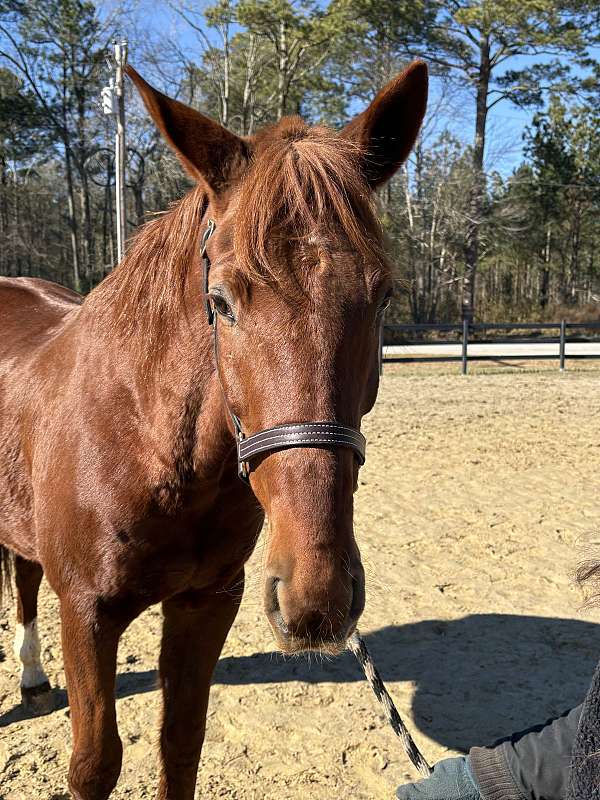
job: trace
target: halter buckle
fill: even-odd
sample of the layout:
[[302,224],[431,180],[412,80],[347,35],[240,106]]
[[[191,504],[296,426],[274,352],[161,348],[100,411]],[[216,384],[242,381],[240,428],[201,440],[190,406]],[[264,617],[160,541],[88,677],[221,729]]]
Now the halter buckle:
[[241,425],[239,419],[232,413],[231,415],[233,418],[236,429],[237,463],[238,461],[238,476],[244,483],[249,483],[250,463],[242,458],[240,450],[241,444],[244,441],[245,437],[241,429]]
[[246,483],[249,483],[250,466],[249,462],[243,459],[240,452],[241,444],[245,439],[240,420],[231,410],[230,415],[232,419],[236,435],[237,458],[238,466],[238,477]]
[[249,467],[248,462],[238,460],[238,477],[245,483],[249,483]]

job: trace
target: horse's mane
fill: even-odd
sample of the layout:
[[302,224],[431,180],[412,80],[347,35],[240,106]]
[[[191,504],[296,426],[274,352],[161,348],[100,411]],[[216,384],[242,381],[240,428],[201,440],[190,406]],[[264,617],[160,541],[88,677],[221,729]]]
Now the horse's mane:
[[126,338],[140,330],[144,332],[144,348],[147,354],[154,354],[168,339],[179,323],[179,315],[190,268],[198,247],[203,214],[207,205],[206,190],[198,185],[168,210],[142,226],[129,244],[129,248],[123,260],[91,293],[85,301],[85,306],[92,309],[100,325],[108,324],[116,332]]
[[[235,214],[234,253],[240,276],[249,280],[278,281],[292,268],[289,263],[272,257],[272,249],[277,239],[302,242],[319,232],[343,232],[353,250],[366,259],[383,261],[380,228],[371,204],[370,193],[359,168],[357,146],[324,127],[310,127],[298,117],[290,117],[257,134],[254,157],[234,194]],[[205,189],[199,185],[159,217],[144,225],[133,239],[124,260],[88,297],[86,304],[101,319],[110,319],[111,326],[126,336],[143,330],[145,351],[152,354],[165,343],[180,320],[184,292],[192,265],[198,262],[198,250],[203,218],[208,200]]]

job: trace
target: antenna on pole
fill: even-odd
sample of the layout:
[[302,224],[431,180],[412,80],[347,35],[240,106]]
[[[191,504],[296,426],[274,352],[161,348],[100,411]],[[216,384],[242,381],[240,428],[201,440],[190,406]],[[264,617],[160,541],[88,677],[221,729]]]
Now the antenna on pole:
[[114,43],[114,57],[116,69],[115,77],[110,79],[109,85],[103,88],[101,93],[102,105],[104,114],[116,117],[115,155],[115,181],[117,232],[117,262],[121,261],[125,253],[126,230],[125,181],[125,161],[126,155],[125,132],[125,110],[124,71],[127,63],[128,47],[128,41],[124,39]]

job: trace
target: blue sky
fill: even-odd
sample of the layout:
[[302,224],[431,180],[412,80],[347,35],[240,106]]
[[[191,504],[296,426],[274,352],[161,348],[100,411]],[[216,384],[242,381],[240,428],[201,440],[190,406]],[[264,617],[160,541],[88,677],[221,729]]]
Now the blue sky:
[[[489,113],[486,153],[486,172],[498,172],[506,177],[521,162],[523,153],[523,134],[536,109],[521,109],[505,99],[496,105]],[[472,140],[474,123],[474,97],[468,89],[461,89],[458,83],[450,91],[444,103],[440,106],[440,83],[434,79],[431,89],[427,130],[431,136],[446,129],[466,144]],[[166,3],[158,4],[149,0],[142,0],[140,7],[140,24],[155,39],[167,37],[177,41],[180,49],[192,58],[200,55],[199,45],[195,35]],[[520,68],[534,62],[534,59],[518,58],[506,63],[511,69]],[[593,55],[600,60],[600,48],[596,48]]]

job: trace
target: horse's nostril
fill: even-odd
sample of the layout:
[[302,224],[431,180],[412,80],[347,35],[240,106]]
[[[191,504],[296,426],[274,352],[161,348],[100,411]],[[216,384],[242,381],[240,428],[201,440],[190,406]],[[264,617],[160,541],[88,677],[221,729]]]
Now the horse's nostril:
[[277,611],[272,612],[272,618],[277,627],[282,635],[287,637],[291,633],[283,618],[281,611],[277,610]]
[[268,583],[267,600],[267,610],[273,622],[277,627],[283,636],[288,636],[290,632],[288,627],[283,618],[280,607],[278,592],[278,588],[282,580],[274,576]]
[[278,587],[280,582],[280,578],[274,577],[270,579],[267,598],[268,602],[269,610],[273,612],[279,611],[280,605],[279,606]]

